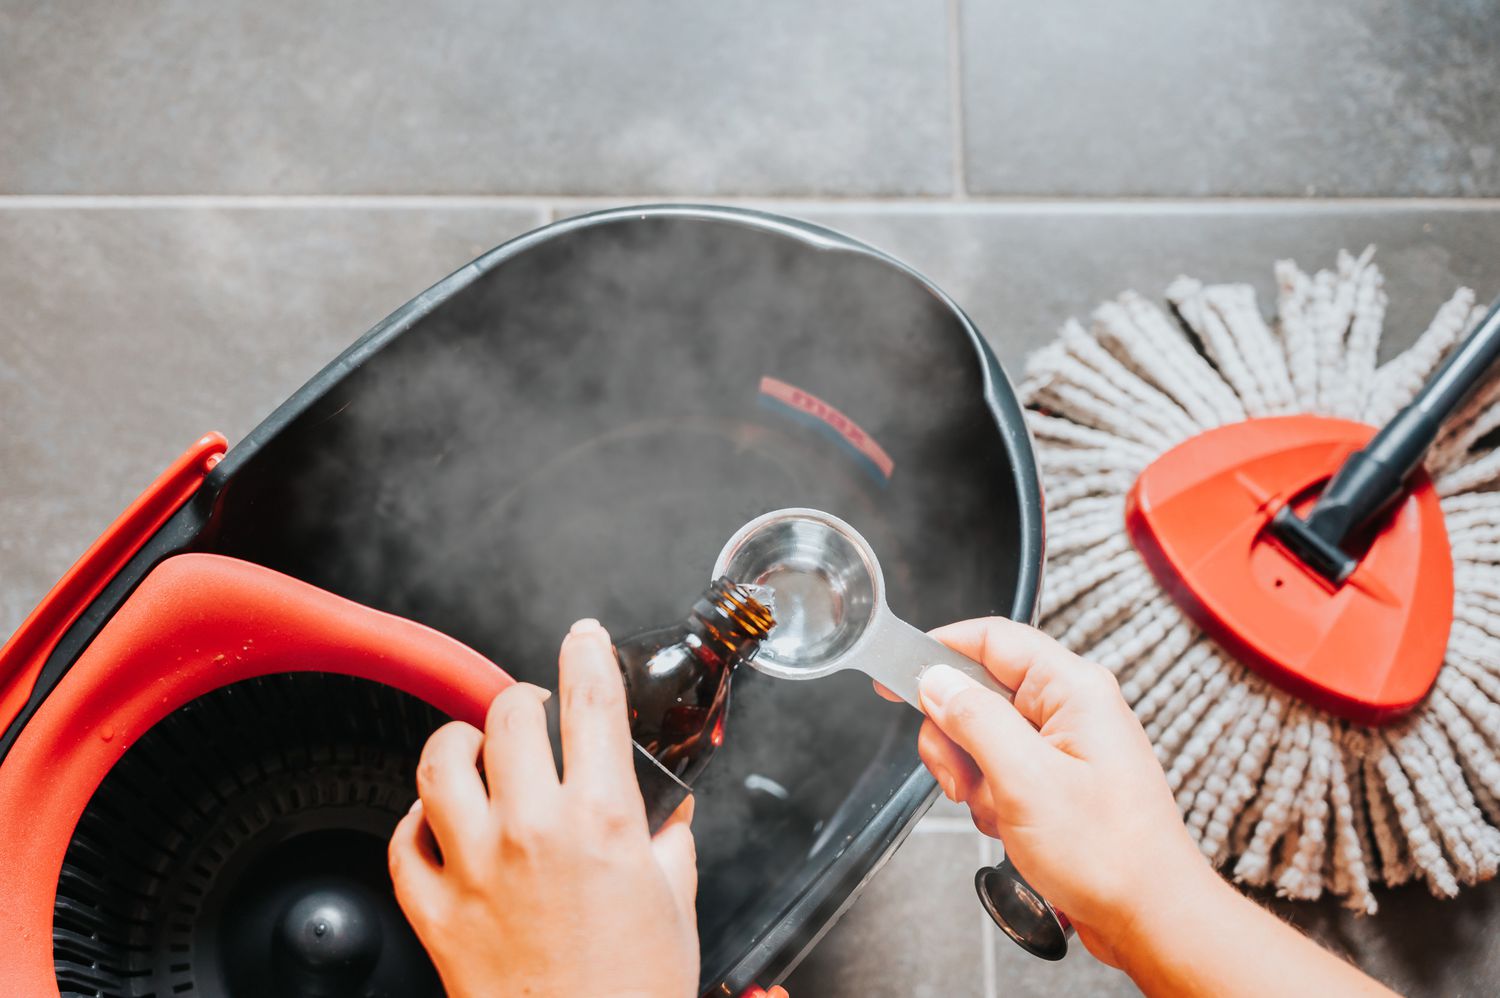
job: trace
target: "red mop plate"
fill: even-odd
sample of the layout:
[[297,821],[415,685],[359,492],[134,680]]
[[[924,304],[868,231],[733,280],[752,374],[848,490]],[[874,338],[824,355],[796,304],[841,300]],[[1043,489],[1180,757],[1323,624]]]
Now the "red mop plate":
[[1141,473],[1127,497],[1125,519],[1130,538],[1159,583],[1197,624],[1238,660],[1278,686],[1331,713],[1368,725],[1392,721],[1412,709],[1429,691],[1443,662],[1452,620],[1454,571],[1444,519],[1432,481],[1419,469],[1409,494],[1379,529],[1354,572],[1342,586],[1336,588],[1279,544],[1269,528],[1271,520],[1286,503],[1303,513],[1345,458],[1375,435],[1374,427],[1341,419],[1300,415],[1249,420],[1201,433],[1162,455]]

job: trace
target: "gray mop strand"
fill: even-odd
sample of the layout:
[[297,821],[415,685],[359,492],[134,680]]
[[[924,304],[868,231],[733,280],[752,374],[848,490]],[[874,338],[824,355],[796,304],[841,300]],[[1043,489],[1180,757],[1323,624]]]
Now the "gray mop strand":
[[1135,478],[1155,457],[1188,437],[1222,424],[1267,415],[1308,412],[1382,424],[1404,405],[1483,311],[1467,288],[1455,292],[1413,347],[1381,366],[1376,360],[1387,297],[1370,248],[1357,257],[1341,251],[1336,269],[1309,276],[1288,261],[1276,264],[1278,322],[1264,321],[1251,288],[1178,279],[1165,292],[1175,318],[1134,292],[1096,309],[1089,329],[1069,321],[1057,341],[1032,356],[1021,392],[1037,445],[1049,508],[1049,550],[1041,626],[1075,651],[1109,666],[1151,738],[1187,825],[1206,856],[1238,880],[1306,900],[1331,892],[1353,909],[1374,912],[1373,884],[1396,885],[1418,876],[1439,896],[1495,875],[1500,857],[1500,451],[1484,443],[1500,423],[1500,378],[1488,383],[1448,424],[1427,457],[1449,531],[1455,574],[1454,621],[1444,664],[1432,692],[1412,714],[1389,727],[1367,728],[1323,714],[1258,678],[1215,645],[1163,594],[1123,533],[1124,499]]

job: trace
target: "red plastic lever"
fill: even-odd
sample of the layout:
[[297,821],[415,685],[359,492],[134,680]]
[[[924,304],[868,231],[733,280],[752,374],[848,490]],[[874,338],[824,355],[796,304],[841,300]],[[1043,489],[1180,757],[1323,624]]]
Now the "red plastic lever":
[[59,995],[51,943],[57,881],[76,824],[99,784],[129,746],[174,709],[216,688],[256,676],[313,669],[375,680],[417,696],[452,717],[480,726],[489,702],[513,680],[473,649],[415,622],[373,610],[258,565],[216,555],[196,553],[169,557],[152,571],[85,650],[23,730],[0,768],[0,899],[0,995],[42,998]]
[[44,598],[0,650],[0,732],[9,726],[26,702],[47,659],[68,628],[138,550],[197,490],[207,474],[227,451],[227,439],[215,431],[201,438],[170,465],[98,538]]
[[1295,415],[1259,418],[1225,425],[1194,436],[1159,457],[1141,473],[1127,497],[1125,521],[1130,538],[1156,579],[1186,613],[1235,658],[1270,681],[1319,708],[1364,725],[1387,724],[1406,714],[1426,697],[1443,664],[1453,615],[1454,580],[1449,538],[1436,489],[1424,471],[1413,476],[1408,495],[1387,518],[1345,584],[1337,587],[1285,548],[1269,527],[1278,511],[1289,504],[1301,516],[1315,502],[1318,488],[1338,471],[1349,454],[1366,445],[1376,430],[1363,424],[1330,417]]

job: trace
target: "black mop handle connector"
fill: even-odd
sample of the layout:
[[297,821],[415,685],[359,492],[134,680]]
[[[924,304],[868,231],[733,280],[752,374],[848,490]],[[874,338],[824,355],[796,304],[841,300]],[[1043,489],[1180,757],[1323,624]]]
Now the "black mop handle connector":
[[1500,298],[1485,316],[1455,349],[1409,404],[1397,413],[1364,448],[1349,456],[1330,481],[1304,521],[1284,507],[1274,520],[1272,529],[1287,546],[1336,585],[1343,583],[1358,562],[1343,550],[1343,544],[1374,523],[1404,496],[1409,478],[1419,466],[1445,420],[1471,396],[1500,355]]

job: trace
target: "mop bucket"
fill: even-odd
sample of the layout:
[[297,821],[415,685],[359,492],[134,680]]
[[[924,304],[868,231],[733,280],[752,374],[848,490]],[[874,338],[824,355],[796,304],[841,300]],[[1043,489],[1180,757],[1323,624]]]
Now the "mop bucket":
[[[399,994],[438,994],[436,980],[388,893],[383,842],[415,794],[411,773],[425,736],[450,716],[477,723],[493,695],[515,679],[554,687],[557,644],[574,618],[597,616],[618,636],[677,617],[706,581],[722,542],[748,519],[781,506],[826,509],[854,525],[880,553],[890,604],[920,628],[987,613],[1032,619],[1042,559],[1042,497],[1021,411],[995,359],[963,312],[929,282],[889,257],[821,228],[751,211],[674,206],[608,211],[553,224],[495,249],[414,299],[356,342],[232,449],[212,435],[191,449],[107,531],[0,652],[0,890],[9,914],[0,927],[0,991],[23,995],[296,994],[264,943],[279,911],[320,890],[364,909],[385,939],[372,977]],[[792,685],[744,669],[736,676],[724,744],[696,788],[703,993],[734,994],[784,977],[933,802],[936,787],[916,756],[917,711],[881,700],[849,673]]]

